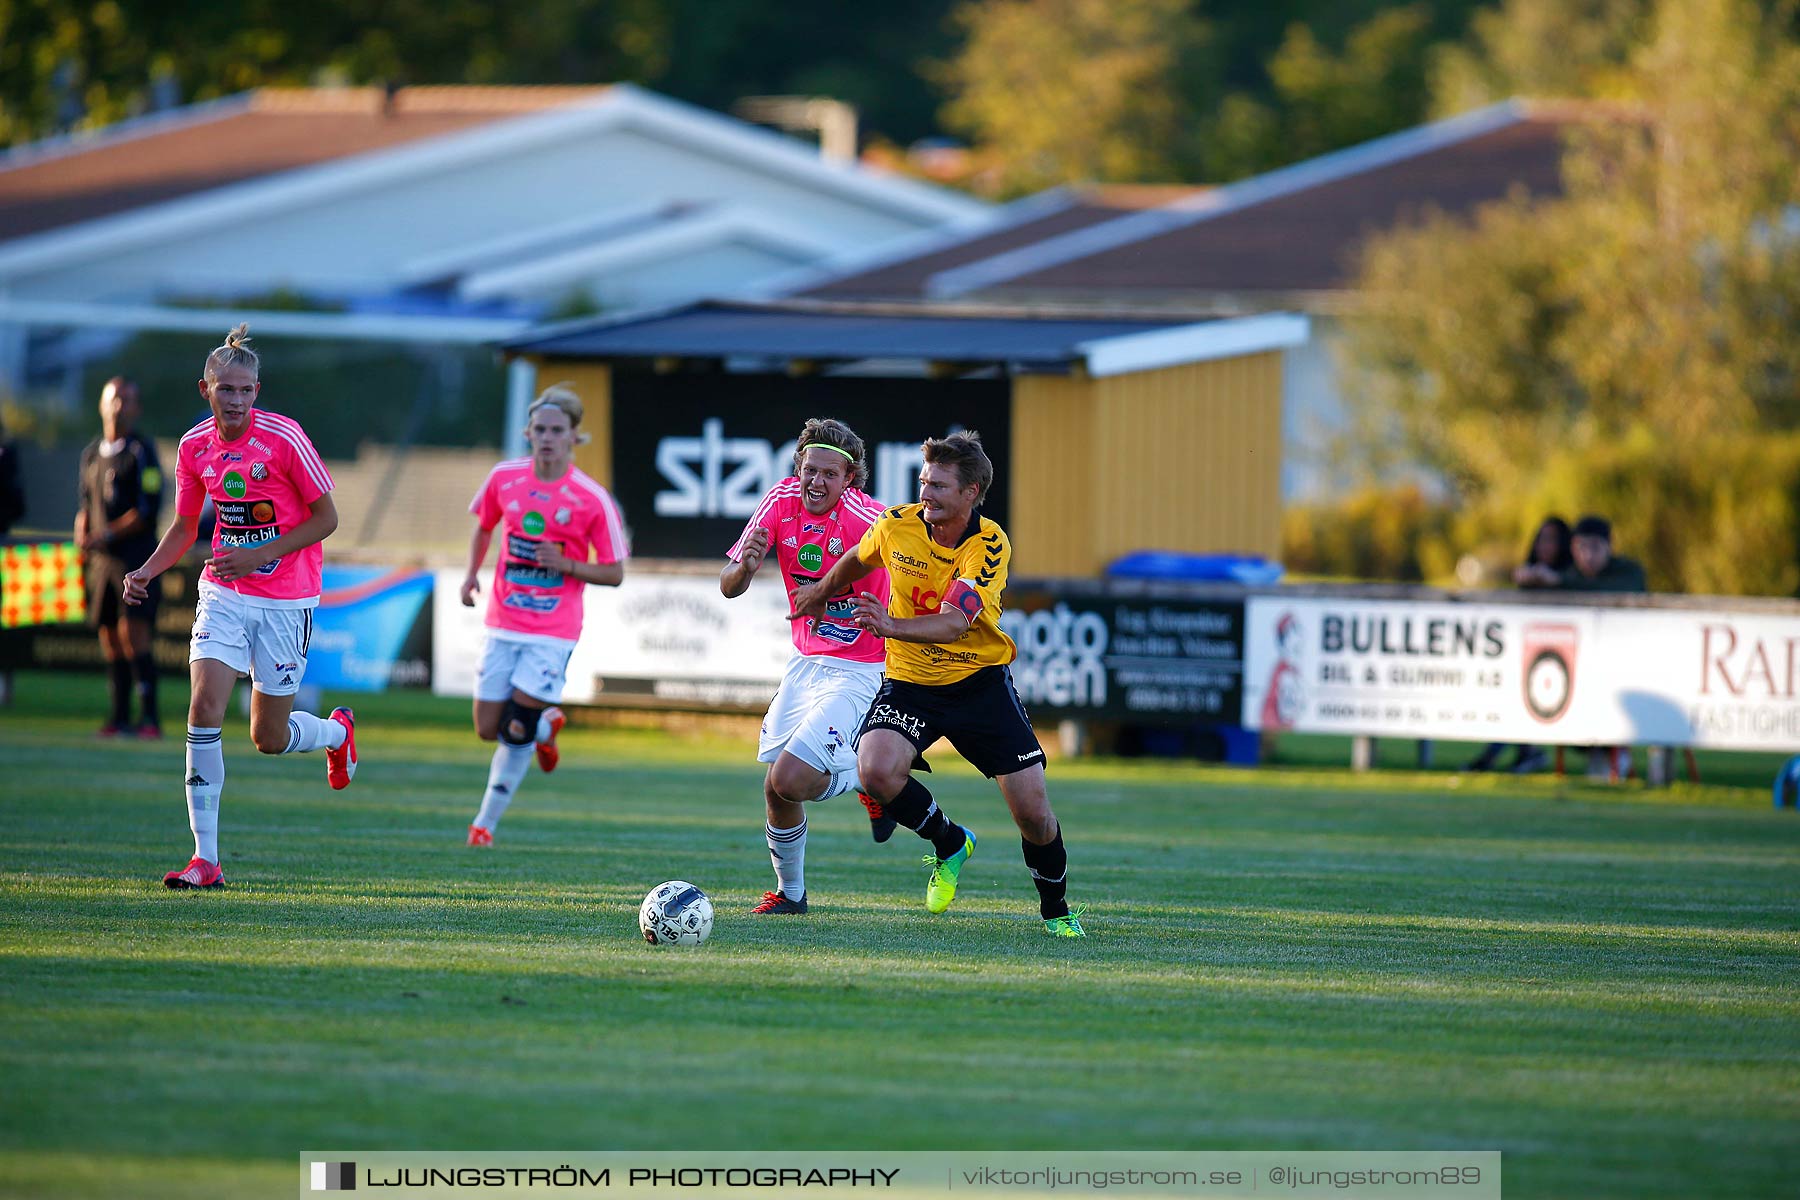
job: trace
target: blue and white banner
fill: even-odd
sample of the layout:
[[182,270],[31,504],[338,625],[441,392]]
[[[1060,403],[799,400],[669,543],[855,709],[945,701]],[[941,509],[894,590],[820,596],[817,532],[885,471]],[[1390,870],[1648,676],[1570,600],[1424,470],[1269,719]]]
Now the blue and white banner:
[[425,570],[348,566],[326,566],[308,659],[306,683],[329,689],[375,693],[393,687],[429,687],[431,678],[433,572]]

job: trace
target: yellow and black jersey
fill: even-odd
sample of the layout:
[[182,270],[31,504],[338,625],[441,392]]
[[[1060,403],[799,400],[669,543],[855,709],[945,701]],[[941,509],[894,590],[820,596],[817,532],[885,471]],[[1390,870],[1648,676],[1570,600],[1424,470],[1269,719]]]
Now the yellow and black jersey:
[[962,609],[971,625],[955,642],[941,645],[887,640],[886,674],[894,679],[925,685],[942,685],[959,681],[986,667],[1010,664],[1016,656],[1015,643],[1000,629],[1001,601],[1010,565],[1010,544],[1002,528],[976,510],[958,543],[949,549],[934,542],[919,503],[887,509],[861,540],[857,551],[863,562],[886,568],[892,585],[888,611],[896,618],[910,618],[943,612],[947,604]]

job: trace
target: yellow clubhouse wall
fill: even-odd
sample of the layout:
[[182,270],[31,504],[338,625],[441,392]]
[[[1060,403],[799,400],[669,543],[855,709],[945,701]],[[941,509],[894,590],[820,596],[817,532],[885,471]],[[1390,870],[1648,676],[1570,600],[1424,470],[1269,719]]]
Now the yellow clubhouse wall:
[[1282,416],[1282,357],[1278,351],[1108,377],[1028,375],[1013,379],[1013,455],[1009,521],[1016,574],[1071,577],[1097,576],[1112,559],[1139,550],[1254,553],[1278,558],[1281,508]]

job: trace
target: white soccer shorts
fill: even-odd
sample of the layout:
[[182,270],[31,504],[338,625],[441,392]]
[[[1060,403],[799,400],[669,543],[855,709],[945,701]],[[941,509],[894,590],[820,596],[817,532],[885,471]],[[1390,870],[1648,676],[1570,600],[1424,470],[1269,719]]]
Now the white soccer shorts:
[[304,677],[313,628],[314,606],[267,607],[203,578],[198,584],[196,614],[190,640],[190,662],[205,659],[220,661],[241,675],[250,675],[255,690],[273,696],[292,696],[299,688]]
[[821,772],[834,775],[855,766],[855,737],[883,678],[880,664],[855,664],[820,656],[792,655],[762,725],[757,761],[774,762],[784,750]]
[[490,628],[478,669],[475,697],[483,701],[503,701],[510,699],[515,689],[549,706],[560,702],[566,681],[567,666],[575,647],[574,641],[555,639],[518,641],[498,636]]

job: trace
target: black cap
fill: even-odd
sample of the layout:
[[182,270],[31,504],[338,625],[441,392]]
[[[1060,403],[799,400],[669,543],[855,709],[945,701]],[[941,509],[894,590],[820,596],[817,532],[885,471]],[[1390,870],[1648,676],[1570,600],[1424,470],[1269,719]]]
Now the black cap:
[[1590,514],[1580,518],[1575,525],[1572,532],[1573,536],[1592,536],[1601,538],[1610,542],[1611,538],[1611,526],[1609,521],[1602,517]]

